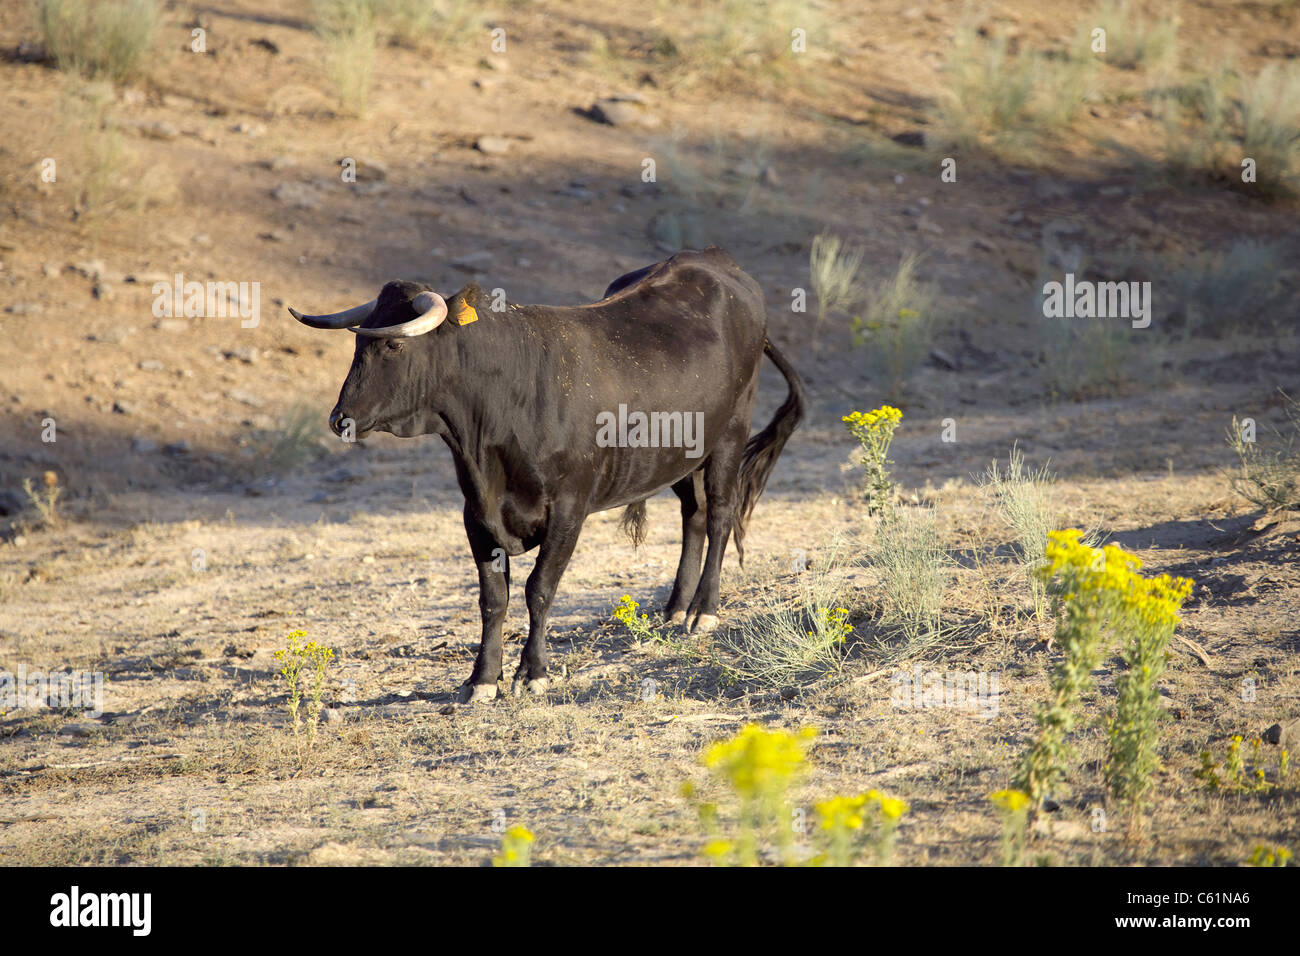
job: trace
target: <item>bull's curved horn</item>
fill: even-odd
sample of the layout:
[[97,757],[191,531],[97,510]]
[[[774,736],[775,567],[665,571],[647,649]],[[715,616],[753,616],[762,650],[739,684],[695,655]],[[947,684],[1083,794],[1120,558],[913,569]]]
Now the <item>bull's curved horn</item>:
[[371,315],[377,306],[377,298],[369,302],[338,313],[323,315],[304,315],[291,308],[288,310],[295,319],[309,327],[321,329],[341,329],[359,325]]
[[401,324],[376,328],[350,328],[354,334],[377,338],[402,338],[423,335],[433,330],[444,321],[448,313],[448,306],[445,300],[437,293],[425,291],[416,295],[411,301],[412,305],[419,313],[416,318]]

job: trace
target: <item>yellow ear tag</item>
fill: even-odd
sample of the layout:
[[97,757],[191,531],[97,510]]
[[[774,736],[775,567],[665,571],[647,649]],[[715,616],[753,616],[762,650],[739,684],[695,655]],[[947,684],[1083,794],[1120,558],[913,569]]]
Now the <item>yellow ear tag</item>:
[[464,326],[478,320],[478,315],[474,308],[462,300],[459,304],[456,312],[454,318],[458,325]]

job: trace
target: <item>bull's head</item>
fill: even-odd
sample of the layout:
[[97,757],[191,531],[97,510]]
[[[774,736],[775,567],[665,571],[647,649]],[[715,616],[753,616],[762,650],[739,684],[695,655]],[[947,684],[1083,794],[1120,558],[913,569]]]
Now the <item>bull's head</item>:
[[[432,369],[428,368],[436,350],[436,331],[448,316],[449,306],[444,298],[421,284],[395,280],[385,285],[376,299],[362,305],[331,315],[304,315],[291,308],[290,313],[301,323],[319,329],[348,329],[356,335],[354,358],[329,420],[332,431],[342,436],[350,421],[356,438],[376,429],[404,437],[428,433],[427,410],[421,407],[420,396]],[[469,288],[455,297],[459,309],[458,321],[464,324],[463,310],[473,313]]]

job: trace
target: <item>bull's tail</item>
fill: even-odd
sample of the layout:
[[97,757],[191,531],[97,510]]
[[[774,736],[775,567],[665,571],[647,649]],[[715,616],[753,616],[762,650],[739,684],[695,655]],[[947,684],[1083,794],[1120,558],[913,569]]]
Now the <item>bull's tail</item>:
[[742,567],[744,551],[743,546],[747,522],[788,439],[803,418],[805,409],[803,382],[796,371],[770,341],[764,339],[764,352],[773,362],[786,380],[789,391],[786,399],[767,426],[749,438],[746,444],[739,474],[739,495],[733,523],[733,538]]
[[621,520],[621,528],[632,541],[634,548],[639,548],[646,538],[647,530],[646,499],[627,505]]

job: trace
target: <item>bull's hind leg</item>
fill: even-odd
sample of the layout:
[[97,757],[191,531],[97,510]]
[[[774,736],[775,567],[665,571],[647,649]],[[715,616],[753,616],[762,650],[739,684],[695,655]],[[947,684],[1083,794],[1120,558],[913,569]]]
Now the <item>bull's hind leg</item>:
[[526,585],[526,599],[530,620],[529,635],[522,654],[520,664],[512,683],[512,693],[518,697],[524,690],[537,694],[545,693],[548,685],[547,670],[548,651],[546,642],[547,620],[557,586],[577,543],[583,521],[576,511],[570,515],[554,513],[540,546],[537,559]]
[[703,468],[672,485],[672,489],[680,500],[682,520],[682,549],[673,590],[663,613],[669,625],[682,625],[685,621],[687,608],[695,593],[700,577],[706,531],[706,513]]
[[714,448],[704,468],[704,488],[707,505],[706,520],[708,548],[701,577],[686,614],[686,623],[690,633],[707,633],[717,627],[721,566],[727,543],[730,537],[738,495],[738,477],[747,435],[747,426],[744,421],[734,418],[732,426]]
[[466,511],[465,526],[479,575],[480,591],[479,603],[482,621],[482,633],[479,653],[471,676],[461,691],[464,702],[478,702],[495,698],[502,675],[503,627],[507,611],[509,592],[509,560],[507,555],[497,547],[488,533]]

